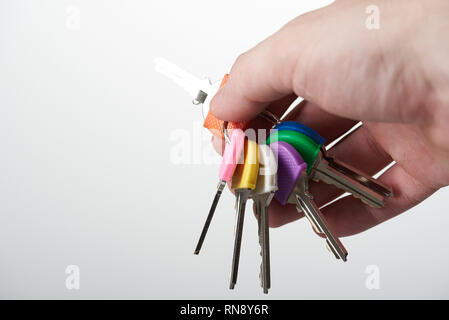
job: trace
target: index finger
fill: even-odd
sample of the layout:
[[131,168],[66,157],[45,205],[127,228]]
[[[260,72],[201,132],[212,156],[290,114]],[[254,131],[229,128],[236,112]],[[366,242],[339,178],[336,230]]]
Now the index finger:
[[238,57],[231,70],[228,81],[224,87],[220,89],[211,102],[211,111],[217,118],[232,121],[250,120],[265,109],[269,103],[284,97],[292,93],[291,82],[292,73],[296,59],[296,55],[291,52],[288,44],[281,45],[285,36],[282,30],[262,42],[252,49]]

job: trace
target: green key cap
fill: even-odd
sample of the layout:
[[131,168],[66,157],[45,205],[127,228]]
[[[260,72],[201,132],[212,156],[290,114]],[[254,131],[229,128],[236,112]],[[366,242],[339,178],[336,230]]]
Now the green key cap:
[[266,144],[270,144],[274,142],[283,141],[293,146],[300,154],[303,159],[307,164],[307,173],[309,173],[312,167],[314,162],[320,151],[321,144],[317,144],[314,140],[303,134],[296,131],[288,130],[276,130],[272,132],[267,139]]

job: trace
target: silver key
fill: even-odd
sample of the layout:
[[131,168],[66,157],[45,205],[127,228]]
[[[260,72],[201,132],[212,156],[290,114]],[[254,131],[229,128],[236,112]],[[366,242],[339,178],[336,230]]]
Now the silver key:
[[226,185],[226,181],[224,180],[220,180],[218,184],[216,193],[209,212],[204,225],[199,239],[195,249],[194,254],[198,255],[202,247],[204,241],[212,219],[223,190]]
[[220,180],[217,189],[217,191],[205,223],[202,230],[201,235],[197,244],[194,254],[199,254],[210,224],[217,206],[219,200],[226,183],[231,180],[235,169],[243,151],[245,136],[244,132],[239,129],[234,129],[230,138],[227,133],[227,122],[224,122],[223,127],[223,134],[226,140],[226,144],[218,176]]
[[347,260],[347,256],[348,254],[345,248],[338,238],[334,235],[327,225],[321,212],[313,200],[313,197],[308,190],[308,177],[305,171],[303,171],[295,186],[295,187],[288,200],[289,203],[297,204],[296,205],[298,212],[304,212],[304,213],[317,233],[323,234],[326,238],[327,248],[333,253],[337,259]]
[[[156,71],[164,75],[172,80],[187,92],[192,98],[192,103],[196,105],[202,105],[203,118],[207,115],[210,108],[210,102],[215,94],[217,93],[224,78],[219,81],[212,82],[210,78],[206,77],[201,79],[167,60],[159,57],[153,60]],[[277,123],[281,122],[272,113],[267,110],[265,110],[259,115],[265,118],[272,119],[277,119]]]
[[274,192],[270,193],[266,193],[255,197],[253,199],[255,203],[258,225],[258,230],[259,244],[261,248],[260,254],[262,259],[260,267],[260,271],[259,276],[262,288],[264,293],[267,294],[271,286],[270,259],[269,234],[269,223],[268,208],[274,196]]
[[237,218],[235,232],[234,252],[233,255],[231,276],[230,285],[230,289],[234,289],[237,279],[240,254],[242,235],[246,202],[251,193],[256,187],[259,170],[258,149],[257,143],[251,140],[246,139],[244,149],[244,163],[238,165],[232,179],[232,183],[231,188],[235,190],[236,200],[236,208]]
[[350,177],[355,180],[359,183],[376,192],[386,197],[392,197],[393,193],[391,189],[377,180],[365,174],[359,170],[351,166],[344,164],[333,157],[328,155],[326,151],[323,148],[322,151],[323,156],[327,161],[329,166],[342,173],[347,177]]
[[235,234],[234,249],[232,263],[231,272],[230,289],[234,289],[237,281],[238,273],[239,262],[241,247],[242,234],[243,230],[245,209],[247,200],[251,192],[251,189],[241,189],[236,191],[236,221]]
[[203,116],[208,113],[210,101],[218,90],[221,82],[222,81],[212,82],[208,77],[201,79],[163,58],[157,58],[153,61],[155,64],[155,70],[160,73],[171,79],[188,93],[193,98],[192,103],[196,105],[203,105]]
[[252,191],[251,196],[254,201],[258,224],[258,229],[259,243],[262,251],[260,252],[262,259],[259,276],[261,281],[261,285],[264,293],[267,293],[271,286],[270,271],[270,260],[269,237],[269,225],[268,208],[273,198],[275,193],[278,188],[277,183],[277,161],[271,149],[266,145],[259,145],[259,176],[258,176],[256,189]]
[[393,192],[385,185],[379,182],[375,179],[364,174],[360,171],[333,158],[327,155],[325,150],[322,149],[315,160],[309,174],[309,178],[315,181],[321,181],[325,183],[333,185],[347,192],[351,193],[354,197],[358,198],[365,203],[373,207],[378,208],[383,207],[385,197],[393,196]]

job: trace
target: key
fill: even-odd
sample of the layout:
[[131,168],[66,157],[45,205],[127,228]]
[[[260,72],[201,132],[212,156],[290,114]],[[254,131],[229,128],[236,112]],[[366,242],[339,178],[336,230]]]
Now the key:
[[[205,120],[203,124],[205,128],[209,129],[212,134],[219,137],[224,138],[222,131],[224,121],[218,119],[209,112],[209,104],[215,94],[226,82],[229,75],[225,74],[221,81],[213,82],[208,78],[200,79],[163,58],[156,58],[154,60],[156,72],[157,71],[171,79],[187,92],[193,98],[192,102],[193,104],[202,106],[202,113]],[[230,130],[237,128],[245,131],[249,124],[248,120],[243,122],[229,122],[228,126]]]
[[287,130],[296,131],[303,134],[307,136],[319,144],[323,155],[332,167],[333,167],[337,170],[355,179],[360,183],[368,187],[385,196],[391,196],[391,191],[380,184],[371,177],[365,175],[358,170],[340,162],[334,158],[327,155],[327,153],[323,147],[325,139],[319,135],[316,131],[300,123],[293,121],[289,121],[281,122],[275,118],[273,119],[277,124],[274,129],[281,130]]
[[256,188],[251,193],[251,197],[255,203],[258,225],[258,230],[259,242],[261,249],[261,254],[262,260],[260,270],[260,278],[263,291],[266,295],[271,286],[270,271],[270,260],[269,237],[269,227],[268,208],[278,188],[277,185],[277,161],[271,149],[266,145],[259,145],[259,174],[257,180]]
[[169,61],[163,58],[156,58],[154,61],[156,71],[164,75],[172,80],[187,92],[192,98],[194,104],[204,104],[208,107],[208,103],[211,97],[219,90],[220,82],[212,83],[208,77],[202,79],[198,78]]
[[241,245],[243,227],[246,202],[251,193],[256,187],[259,169],[258,151],[258,147],[257,143],[249,139],[245,139],[244,152],[244,163],[238,165],[232,179],[231,188],[235,190],[236,200],[236,223],[235,234],[234,249],[232,263],[230,286],[230,289],[234,289],[237,279]]
[[[326,151],[323,146],[325,139],[318,134],[318,133],[304,125],[297,122],[291,121],[280,122],[278,119],[278,123],[274,129],[281,130],[287,130],[296,131],[305,135],[315,141],[320,147],[323,157],[328,161],[329,165],[348,176],[350,176],[354,179],[368,188],[370,188],[383,195],[387,197],[393,196],[391,189],[378,182],[377,180],[373,178],[346,164],[344,164],[332,157],[328,155]],[[314,149],[310,152],[316,153],[316,149]],[[306,145],[313,145],[310,142]]]
[[318,181],[333,185],[345,191],[350,193],[355,197],[361,199],[364,203],[377,208],[383,207],[385,198],[393,195],[392,191],[385,185],[373,178],[352,167],[334,159],[327,154],[323,147],[307,136],[298,132],[289,130],[277,130],[267,138],[267,144],[278,141],[284,141],[292,145],[300,154],[308,166],[307,171],[309,178]]
[[313,200],[313,196],[308,192],[308,177],[306,171],[307,165],[292,145],[282,141],[277,142],[273,142],[270,146],[278,160],[278,183],[279,189],[274,196],[281,204],[292,203],[296,205],[298,212],[303,212],[316,232],[325,236],[328,249],[334,254],[337,259],[347,260],[347,252],[345,248],[338,238],[334,235],[327,225],[323,216],[319,209]]
[[[206,235],[215,211],[222,192],[227,182],[231,180],[237,165],[241,157],[245,139],[245,135],[243,131],[239,129],[233,129],[231,135],[231,136],[226,143],[224,152],[218,175],[220,180],[218,185],[216,194],[204,225],[198,242],[194,254],[199,254]],[[226,128],[225,124],[224,128]]]

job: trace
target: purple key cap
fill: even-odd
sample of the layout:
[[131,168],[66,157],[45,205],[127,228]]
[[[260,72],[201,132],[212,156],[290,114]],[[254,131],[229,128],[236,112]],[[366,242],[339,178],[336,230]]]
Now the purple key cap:
[[283,141],[278,141],[269,145],[278,161],[278,190],[275,194],[275,198],[284,206],[287,202],[289,197],[293,191],[302,171],[307,169],[307,164],[296,150],[296,149],[289,144]]

